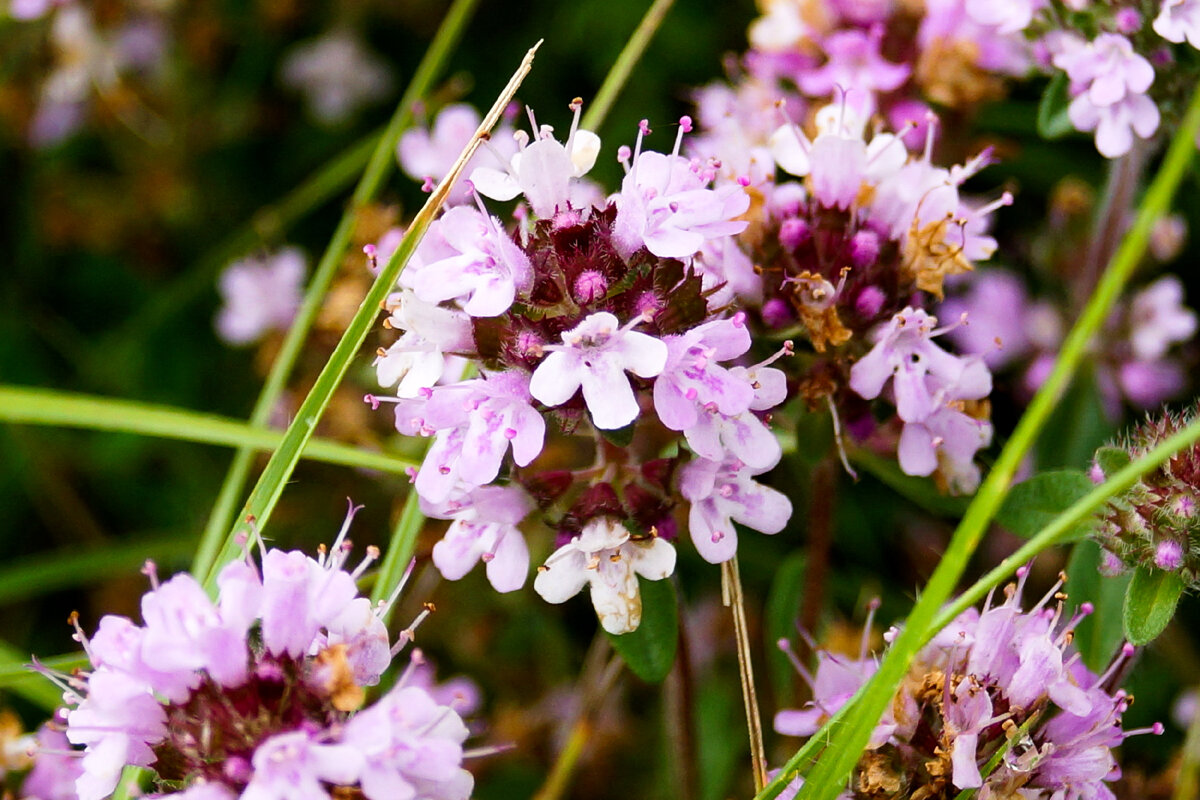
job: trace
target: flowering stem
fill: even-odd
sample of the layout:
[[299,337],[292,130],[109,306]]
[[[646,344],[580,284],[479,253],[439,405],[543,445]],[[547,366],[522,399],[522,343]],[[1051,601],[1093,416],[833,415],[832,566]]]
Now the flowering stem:
[[[1057,516],[1024,545],[990,571],[941,611],[920,639],[918,647],[924,646],[931,637],[1015,573],[1016,569],[1044,550],[1058,543],[1061,538],[1091,514],[1109,498],[1128,489],[1141,477],[1163,463],[1175,453],[1200,441],[1200,420],[1198,419],[1160,444],[1144,456],[1126,466]],[[857,705],[865,690],[865,685],[783,766],[779,776],[759,797],[772,798],[802,771],[801,766],[808,762],[815,749],[827,745],[831,735]]]
[[723,603],[732,609],[742,690],[746,714],[755,791],[760,793],[767,782],[766,758],[760,711],[756,694],[742,588],[737,559],[735,554],[730,560],[722,563],[722,591]]
[[414,220],[387,264],[383,266],[335,349],[299,408],[296,417],[285,433],[280,447],[274,452],[246,502],[236,524],[230,530],[216,559],[207,556],[216,539],[207,536],[197,562],[208,566],[205,586],[212,590],[219,566],[238,555],[238,536],[243,531],[242,520],[256,519],[260,529],[265,525],[293,471],[301,453],[334,393],[366,338],[387,295],[392,291],[400,273],[444,202],[457,178],[484,138],[499,120],[507,104],[532,66],[536,45],[528,53],[445,178],[433,192]]
[[[1199,87],[1156,175],[1143,200],[1136,219],[1062,347],[1051,374],[1035,396],[965,514],[900,635],[893,644],[842,727],[834,731],[827,754],[817,762],[797,796],[803,800],[831,800],[842,791],[875,726],[908,669],[908,665],[931,630],[940,609],[951,594],[1010,487],[1012,479],[1081,362],[1092,337],[1096,334],[1144,253],[1152,225],[1165,212],[1192,159],[1195,138],[1200,128],[1200,91]],[[777,779],[758,798],[776,797],[785,784]]]
[[1110,259],[1120,240],[1138,188],[1148,154],[1148,147],[1136,139],[1131,150],[1123,156],[1110,161],[1103,199],[1095,221],[1091,240],[1083,265],[1083,269],[1072,287],[1077,308],[1081,306],[1093,289],[1103,267]]
[[[365,170],[308,286],[303,301],[274,361],[250,417],[251,425],[262,426],[267,422],[280,397],[350,242],[360,210],[375,197],[394,165],[396,145],[402,133],[411,125],[415,106],[428,92],[448,59],[475,7],[477,0],[455,0],[398,105],[383,135],[376,144]],[[212,567],[222,535],[230,527],[236,502],[242,493],[253,463],[253,452],[243,448],[236,455],[225,478],[199,543],[192,570],[195,575],[205,575]]]
[[647,47],[671,6],[675,0],[655,0],[639,24],[614,63],[581,121],[581,127],[594,131],[599,128]]
[[[0,386],[0,421],[15,423],[110,431],[247,449],[252,453],[273,450],[283,441],[283,433],[223,417],[151,404],[49,390]],[[339,465],[378,470],[391,473],[403,473],[415,465],[411,459],[367,451],[327,439],[313,438],[303,450],[303,457]]]
[[825,599],[825,587],[831,549],[837,470],[837,465],[833,457],[826,456],[812,470],[807,532],[808,540],[804,594],[802,599],[800,622],[804,630],[815,631]]
[[597,633],[585,657],[579,691],[580,703],[576,718],[573,722],[568,739],[559,753],[543,784],[533,796],[532,800],[558,800],[564,795],[592,732],[590,717],[597,705],[609,698],[612,686],[621,671],[624,661],[619,656],[613,655],[608,639],[603,633]]

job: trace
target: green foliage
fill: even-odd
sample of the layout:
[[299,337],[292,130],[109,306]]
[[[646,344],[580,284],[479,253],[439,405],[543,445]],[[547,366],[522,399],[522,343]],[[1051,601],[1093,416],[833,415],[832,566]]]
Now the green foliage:
[[1038,105],[1036,126],[1038,134],[1046,139],[1056,139],[1061,138],[1073,132],[1074,128],[1068,116],[1068,107],[1070,102],[1068,76],[1063,72],[1057,72],[1045,88]]
[[651,581],[638,577],[643,613],[640,625],[635,631],[621,635],[606,634],[614,649],[637,676],[648,683],[660,683],[667,677],[675,661],[679,635],[678,605],[674,586],[669,579]]
[[1111,476],[1131,462],[1131,457],[1128,451],[1122,448],[1111,446],[1105,446],[1097,450],[1094,458],[1105,477]]
[[1173,617],[1179,600],[1186,586],[1177,573],[1140,566],[1135,569],[1125,595],[1123,620],[1125,636],[1134,645],[1145,645],[1161,634]]
[[[1061,513],[1090,492],[1095,487],[1085,473],[1077,470],[1060,470],[1040,473],[1014,486],[996,514],[996,522],[1018,536],[1029,538],[1035,535]],[[1087,536],[1093,523],[1089,520],[1077,524],[1066,537],[1070,539],[1079,539]]]
[[795,624],[803,598],[806,557],[804,551],[797,551],[787,556],[776,568],[767,599],[764,616],[765,647],[769,672],[778,706],[784,706],[792,695],[791,687],[795,676],[794,668],[777,646],[778,641],[785,638],[790,640],[795,635]]
[[1087,601],[1093,605],[1093,613],[1076,624],[1073,645],[1089,669],[1099,673],[1107,666],[1124,638],[1123,617],[1123,600],[1131,576],[1127,574],[1115,577],[1105,577],[1100,574],[1101,546],[1094,541],[1087,540],[1077,543],[1073,549],[1067,568],[1068,579],[1065,589],[1074,608]]

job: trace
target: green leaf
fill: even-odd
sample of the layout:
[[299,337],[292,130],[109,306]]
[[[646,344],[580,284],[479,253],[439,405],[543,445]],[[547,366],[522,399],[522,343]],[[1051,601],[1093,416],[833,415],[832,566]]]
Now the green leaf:
[[1037,117],[1037,131],[1044,139],[1056,139],[1061,138],[1074,130],[1067,111],[1070,101],[1067,75],[1060,71],[1051,80],[1044,92],[1039,103]]
[[1125,594],[1124,611],[1124,629],[1126,638],[1133,644],[1140,646],[1149,643],[1163,631],[1173,616],[1179,599],[1186,586],[1177,573],[1142,567],[1137,567]]
[[[636,422],[628,425],[622,428],[614,429],[601,429],[593,425],[606,440],[615,446],[623,448],[629,446],[633,441]],[[589,409],[589,419],[591,414]]]
[[[1040,473],[1015,486],[997,512],[996,521],[1009,531],[1024,538],[1032,537],[1045,527],[1057,516],[1090,492],[1095,487],[1084,472],[1076,470],[1062,470]],[[1085,538],[1091,530],[1092,522],[1088,520],[1075,526],[1065,540]]]
[[1108,664],[1124,639],[1123,616],[1123,599],[1131,576],[1127,574],[1109,578],[1100,574],[1101,546],[1094,541],[1084,540],[1075,545],[1066,569],[1068,578],[1065,588],[1071,603],[1077,606],[1087,601],[1093,605],[1093,613],[1079,622],[1075,628],[1073,644],[1088,668],[1100,674]]
[[803,594],[806,560],[804,551],[797,551],[790,555],[777,567],[767,599],[764,615],[764,624],[768,667],[778,705],[785,705],[792,695],[792,687],[795,671],[785,654],[779,651],[776,643],[781,639],[793,636]]
[[664,680],[674,664],[678,640],[678,612],[676,595],[674,587],[669,579],[651,581],[638,577],[642,606],[642,617],[639,627],[633,632],[621,635],[606,634],[615,650],[638,677],[649,683],[658,683]]
[[1103,473],[1106,480],[1131,462],[1131,457],[1128,451],[1122,448],[1111,446],[1105,446],[1096,451],[1095,461]]

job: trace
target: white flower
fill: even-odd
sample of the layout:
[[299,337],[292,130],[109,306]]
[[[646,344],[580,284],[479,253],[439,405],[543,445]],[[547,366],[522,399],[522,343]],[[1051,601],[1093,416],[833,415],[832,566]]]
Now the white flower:
[[673,546],[661,538],[632,539],[626,528],[613,518],[603,517],[590,521],[572,541],[558,549],[539,570],[533,587],[548,603],[563,603],[590,584],[591,597],[602,626],[608,632],[617,635],[635,631],[641,620],[642,608],[637,575],[653,580],[662,580],[673,573],[676,557]]

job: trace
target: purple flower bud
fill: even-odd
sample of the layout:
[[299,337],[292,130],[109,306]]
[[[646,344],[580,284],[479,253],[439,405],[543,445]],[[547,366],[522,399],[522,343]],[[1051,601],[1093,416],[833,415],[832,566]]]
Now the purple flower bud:
[[795,317],[788,303],[780,297],[768,299],[764,304],[761,312],[764,323],[771,328],[779,329],[794,323]]
[[887,298],[885,293],[878,286],[870,285],[860,291],[855,300],[855,310],[862,318],[873,319],[880,313]]
[[781,245],[788,250],[793,250],[808,241],[810,237],[810,227],[804,220],[797,218],[791,218],[784,221],[780,227],[779,238]]
[[1162,570],[1173,571],[1178,570],[1183,563],[1183,550],[1179,542],[1172,539],[1168,539],[1158,543],[1154,557],[1154,565]]
[[855,267],[863,268],[875,262],[880,252],[880,243],[878,234],[871,230],[864,229],[857,232],[851,240],[849,249],[852,263]]
[[574,296],[577,302],[584,304],[589,304],[603,298],[608,289],[608,282],[602,273],[594,270],[589,270],[580,274],[574,283]]

